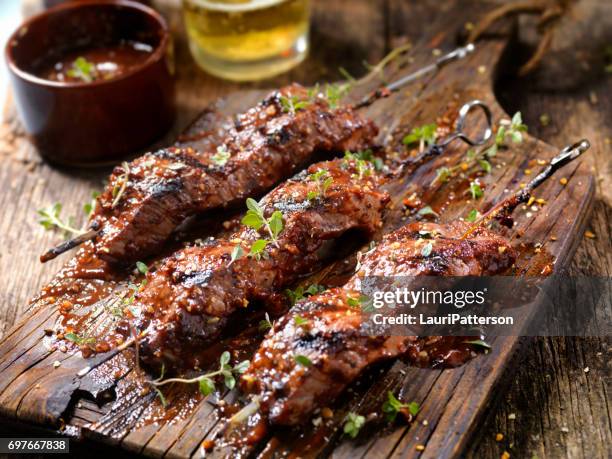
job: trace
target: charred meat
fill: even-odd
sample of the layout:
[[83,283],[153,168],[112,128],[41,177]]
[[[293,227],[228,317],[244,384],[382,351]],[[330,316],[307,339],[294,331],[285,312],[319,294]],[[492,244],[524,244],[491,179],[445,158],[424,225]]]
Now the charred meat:
[[[110,261],[132,261],[153,253],[187,217],[210,209],[234,205],[247,197],[262,194],[312,160],[316,152],[340,152],[364,149],[372,145],[377,129],[373,123],[364,119],[349,107],[331,108],[324,98],[309,96],[304,88],[293,85],[274,92],[254,108],[236,117],[223,142],[216,150],[199,151],[189,147],[185,148],[173,147],[146,154],[131,163],[116,167],[105,190],[99,198],[90,226],[99,230],[95,243],[96,252]],[[309,101],[303,106],[287,105],[287,100]]]
[[[358,304],[361,279],[365,276],[478,276],[499,274],[511,267],[516,257],[515,252],[505,239],[485,229],[478,229],[464,239],[464,235],[470,228],[469,224],[460,221],[446,225],[416,222],[405,226],[385,237],[382,243],[364,256],[358,271],[345,286],[320,293],[298,303],[276,323],[256,353],[241,382],[243,389],[260,395],[262,409],[274,424],[293,425],[301,423],[316,409],[331,401],[367,367],[380,361],[401,356],[409,352],[417,338],[412,336],[371,336],[364,327],[364,316]],[[432,243],[431,253],[424,257],[422,248],[425,243]],[[423,240],[424,233],[431,235],[431,239]]]
[[146,286],[136,299],[142,311],[138,328],[147,332],[140,345],[140,354],[145,363],[156,368],[164,363],[166,369],[198,365],[189,358],[217,337],[222,332],[231,316],[254,301],[262,301],[269,305],[275,303],[283,289],[296,281],[298,277],[314,271],[329,255],[323,250],[327,241],[334,240],[350,230],[361,230],[369,236],[381,227],[383,210],[388,200],[387,193],[379,190],[379,181],[383,175],[376,171],[373,163],[350,157],[315,164],[269,193],[259,205],[264,218],[269,218],[275,213],[282,216],[282,229],[275,240],[269,240],[268,228],[263,226],[257,230],[246,225],[227,239],[210,240],[202,246],[194,246],[179,251],[163,262],[160,268],[148,275]]

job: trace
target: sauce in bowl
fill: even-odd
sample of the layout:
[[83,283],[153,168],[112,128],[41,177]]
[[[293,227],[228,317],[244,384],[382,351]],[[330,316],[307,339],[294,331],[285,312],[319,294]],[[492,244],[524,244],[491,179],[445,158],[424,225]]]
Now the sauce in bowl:
[[123,41],[115,45],[68,52],[60,58],[50,59],[40,65],[36,74],[42,78],[52,81],[71,83],[87,83],[102,80],[108,80],[140,66],[153,53],[153,48],[148,44],[130,41]]
[[25,130],[43,156],[53,162],[70,166],[92,166],[113,163],[150,145],[161,137],[172,125],[175,114],[172,46],[167,23],[155,10],[129,0],[90,0],[81,2],[67,2],[27,19],[9,38],[5,50],[17,108]]

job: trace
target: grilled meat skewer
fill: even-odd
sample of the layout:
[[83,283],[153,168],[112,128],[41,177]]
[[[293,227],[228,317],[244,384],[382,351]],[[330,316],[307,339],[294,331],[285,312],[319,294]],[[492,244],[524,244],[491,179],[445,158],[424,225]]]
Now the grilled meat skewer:
[[315,152],[331,152],[366,149],[378,131],[374,124],[359,117],[355,111],[454,61],[465,57],[474,51],[474,44],[469,44],[440,57],[433,63],[421,68],[370,94],[353,107],[333,108],[319,94],[312,98],[303,87],[293,84],[273,93],[256,107],[237,117],[235,125],[215,153],[216,142],[199,139],[196,149],[175,147],[148,154],[132,162],[115,168],[106,190],[99,198],[87,232],[48,251],[39,258],[43,263],[89,240],[95,240],[95,251],[108,261],[132,261],[153,253],[188,216],[215,208],[232,205],[248,196],[254,196],[263,193],[298,169],[313,161]]
[[[379,361],[406,355],[415,361],[418,355],[410,355],[416,336],[372,336],[365,324],[363,312],[353,303],[361,294],[361,279],[365,276],[483,276],[503,273],[514,264],[516,254],[509,241],[483,226],[492,218],[500,217],[507,221],[510,212],[520,203],[528,199],[531,192],[561,167],[577,157],[589,147],[588,141],[582,141],[565,149],[527,186],[495,207],[476,224],[458,221],[445,225],[419,222],[409,224],[384,238],[383,242],[362,258],[359,270],[343,287],[329,290],[299,302],[275,324],[259,348],[242,378],[241,385],[244,390],[256,394],[261,409],[273,424],[292,425],[301,423],[317,408],[331,401],[366,368]],[[433,244],[429,255],[423,255],[422,249],[425,242]],[[424,240],[422,234],[430,235],[431,239]]]
[[[167,259],[157,271],[148,274],[146,287],[135,299],[143,310],[136,329],[146,329],[146,334],[140,344],[140,356],[146,364],[158,368],[163,361],[167,370],[185,364],[192,350],[201,350],[222,333],[231,315],[253,301],[264,300],[269,304],[274,302],[280,292],[303,275],[313,272],[328,255],[321,252],[328,240],[336,239],[349,230],[361,230],[370,237],[381,226],[383,210],[389,198],[387,193],[378,189],[382,175],[375,172],[373,164],[361,160],[348,158],[317,163],[269,193],[261,202],[262,214],[268,219],[276,210],[282,213],[284,226],[276,241],[269,241],[263,252],[255,256],[232,257],[238,250],[248,255],[256,241],[266,235],[264,227],[259,232],[245,226],[228,238],[209,241],[203,246],[190,247],[179,251]],[[318,181],[312,178],[319,174]]]
[[[361,294],[359,288],[361,276],[467,276],[493,275],[506,271],[515,261],[515,252],[505,239],[485,229],[480,230],[467,240],[461,238],[470,225],[459,221],[449,225],[418,222],[412,223],[385,237],[382,243],[362,258],[360,270],[341,288],[334,288],[297,303],[290,312],[277,321],[256,353],[249,368],[242,378],[242,389],[259,395],[262,412],[267,413],[272,424],[292,425],[302,423],[317,407],[321,407],[332,401],[367,367],[377,362],[401,356],[412,350],[417,339],[415,336],[369,336],[366,326],[367,318],[355,303]],[[432,252],[427,258],[422,255],[422,235],[423,230],[435,235]]]
[[[146,154],[131,163],[116,167],[105,190],[99,197],[89,226],[95,233],[94,248],[100,256],[111,261],[132,261],[153,253],[187,217],[211,209],[238,204],[247,197],[263,193],[315,158],[315,154],[361,150],[370,147],[378,131],[374,123],[363,118],[349,107],[332,108],[323,97],[310,98],[305,88],[298,85],[291,85],[271,94],[255,107],[237,117],[234,125],[217,151],[197,151],[191,148],[173,147]],[[47,261],[82,241],[81,237],[74,243],[67,243],[41,256],[41,261]],[[309,105],[298,109],[287,105],[307,100]]]
[[322,251],[326,241],[336,240],[348,230],[358,229],[370,236],[381,226],[384,207],[389,198],[383,189],[386,184],[408,175],[431,158],[441,154],[452,139],[460,138],[470,144],[485,142],[490,134],[490,128],[485,131],[484,137],[474,141],[463,134],[462,127],[466,116],[473,107],[482,108],[488,116],[488,109],[480,101],[471,101],[461,108],[456,130],[443,139],[442,144],[435,144],[415,158],[404,161],[394,173],[383,173],[375,158],[364,155],[347,154],[345,158],[319,163],[273,190],[262,201],[263,213],[267,219],[277,210],[285,217],[285,225],[278,240],[268,244],[263,255],[236,260],[232,255],[239,246],[242,252],[250,252],[267,228],[262,228],[257,232],[246,227],[229,238],[214,241],[205,246],[182,250],[167,260],[157,272],[151,274],[145,289],[137,298],[144,311],[137,328],[147,332],[141,347],[141,356],[148,365],[155,367],[163,363],[167,369],[175,369],[178,363],[185,365],[185,356],[197,354],[191,350],[202,349],[223,331],[232,314],[254,300],[264,301],[269,308],[278,298],[278,293],[302,276],[313,271],[328,257]]

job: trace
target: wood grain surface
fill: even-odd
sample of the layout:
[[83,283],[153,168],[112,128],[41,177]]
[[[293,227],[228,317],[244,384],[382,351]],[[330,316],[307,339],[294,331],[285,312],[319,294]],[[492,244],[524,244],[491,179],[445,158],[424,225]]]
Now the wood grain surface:
[[[541,457],[605,457],[610,440],[610,424],[608,399],[610,348],[605,339],[542,339],[528,347],[516,374],[501,374],[490,376],[509,383],[508,391],[499,395],[497,409],[492,409],[483,429],[472,423],[462,435],[461,448],[470,444],[469,454],[479,457],[498,457],[504,449],[520,457],[534,455]],[[610,173],[610,78],[603,74],[602,50],[610,40],[605,25],[607,6],[600,2],[582,2],[577,11],[579,23],[598,24],[602,27],[576,27],[576,21],[561,25],[571,32],[560,34],[565,42],[559,42],[539,73],[521,82],[507,76],[497,87],[499,96],[509,112],[522,109],[532,132],[560,146],[584,134],[594,142],[595,172],[607,181]],[[66,215],[78,215],[92,188],[100,188],[107,171],[96,172],[54,169],[41,162],[20,132],[18,123],[10,111],[1,137],[3,161],[0,173],[4,214],[0,220],[0,229],[3,235],[0,256],[0,276],[3,285],[1,318],[4,332],[21,316],[28,299],[62,264],[41,266],[35,261],[41,250],[56,241],[54,236],[37,227],[34,210],[55,201],[63,201]],[[311,83],[317,80],[336,79],[339,63],[355,74],[363,73],[360,60],[377,61],[391,46],[410,40],[417,44],[431,22],[441,21],[457,32],[466,21],[475,20],[467,7],[461,14],[445,15],[443,10],[454,6],[440,6],[435,2],[419,2],[415,5],[397,1],[316,2],[313,26],[313,54],[304,65],[287,75],[261,85],[274,86],[292,80]],[[183,43],[178,42],[178,73],[180,116],[174,134],[209,101],[242,87],[210,78],[191,66]],[[573,266],[575,272],[609,275],[610,259],[609,186],[600,181],[598,199],[590,226],[596,238],[583,241]],[[466,369],[433,377],[429,387],[447,388],[448,398]],[[576,72],[567,73],[568,53],[575,54],[573,47],[587,50]],[[402,433],[393,444],[401,451],[413,451],[414,444],[402,444],[410,439]],[[150,451],[163,451],[163,436],[149,436]],[[544,110],[550,115],[550,124],[541,127],[539,119]],[[93,421],[92,408],[81,413],[84,421]],[[140,445],[140,439],[125,440],[125,447]],[[361,449],[370,453],[380,449],[376,444]],[[430,49],[446,43],[430,41],[426,43]],[[504,441],[495,442],[497,432],[505,433]],[[430,57],[416,54],[416,63]],[[576,81],[569,81],[577,73],[584,75]],[[457,435],[452,428],[445,435]],[[512,412],[517,420],[507,419]],[[180,452],[180,442],[174,446]]]

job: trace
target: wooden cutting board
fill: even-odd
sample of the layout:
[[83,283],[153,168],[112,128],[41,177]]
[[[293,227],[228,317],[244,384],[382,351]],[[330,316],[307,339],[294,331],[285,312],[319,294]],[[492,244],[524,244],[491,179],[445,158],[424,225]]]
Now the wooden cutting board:
[[[156,406],[155,394],[142,392],[142,378],[134,368],[132,350],[113,357],[103,355],[87,360],[76,354],[48,350],[45,346],[44,329],[53,328],[58,315],[55,305],[40,304],[34,301],[22,321],[6,334],[0,346],[0,415],[20,423],[78,435],[85,441],[98,441],[152,456],[185,457],[198,456],[200,443],[211,435],[219,421],[218,412],[206,400],[196,400],[181,412],[169,411],[165,419],[154,423],[142,422]],[[334,418],[324,431],[308,426],[300,431],[273,430],[263,442],[254,446],[250,452],[268,457],[288,453],[304,456],[375,457],[454,457],[461,453],[500,385],[503,372],[516,361],[513,357],[522,340],[514,336],[492,339],[492,352],[456,369],[434,370],[412,368],[400,361],[381,367],[352,386],[334,406]],[[380,140],[392,150],[403,151],[400,140],[412,127],[432,122],[451,108],[477,97],[492,106],[495,121],[507,116],[496,103],[493,88],[494,75],[508,45],[508,38],[496,38],[480,43],[475,54],[370,107],[367,112],[383,129]],[[516,214],[517,224],[509,235],[525,234],[513,243],[529,247],[536,243],[545,244],[541,253],[526,251],[522,266],[540,266],[541,257],[554,257],[556,270],[566,266],[576,247],[587,217],[594,190],[593,181],[584,164],[577,160],[536,192],[548,203],[530,216],[520,209]],[[466,215],[474,206],[483,211],[534,175],[525,174],[535,159],[551,159],[559,150],[528,137],[524,142],[502,153],[494,160],[492,173],[482,177],[486,192],[484,199],[474,204],[461,200],[445,209],[439,220],[448,221]],[[388,390],[401,394],[402,399],[416,401],[422,406],[416,422],[371,432],[365,430],[356,441],[347,440],[341,433],[342,419],[347,411],[378,412]],[[433,48],[453,49],[458,11],[448,11],[434,22],[427,37],[417,45],[409,60],[403,59],[389,75],[391,79],[431,61]],[[466,151],[460,148],[420,169],[411,182],[396,190],[394,202],[424,190],[434,203],[443,201],[455,189],[453,184],[430,186],[437,168],[459,163]],[[237,112],[251,105],[262,93],[255,92],[235,92],[220,104],[221,116]],[[402,223],[403,213],[398,210],[388,215],[384,230],[389,231]],[[195,131],[208,130],[217,117],[213,115],[201,119]],[[237,393],[233,391],[222,395],[229,402],[236,399]],[[86,375],[78,376],[82,368],[97,366]],[[374,81],[359,91],[365,92],[378,83]],[[211,455],[224,456],[228,451],[218,450]],[[558,181],[562,176],[569,180],[566,186]],[[417,445],[424,445],[424,451],[417,451]]]

